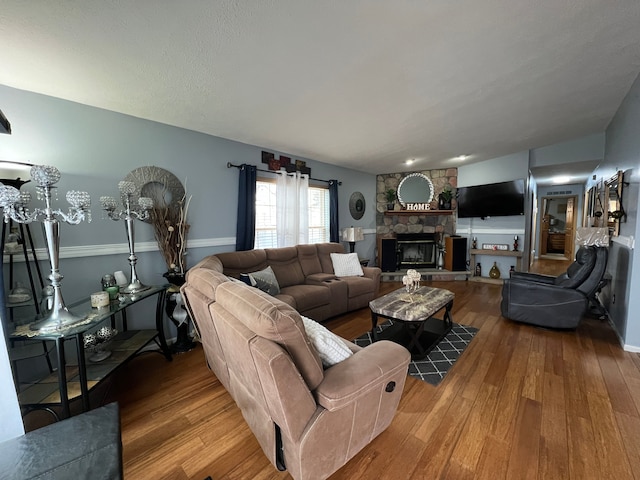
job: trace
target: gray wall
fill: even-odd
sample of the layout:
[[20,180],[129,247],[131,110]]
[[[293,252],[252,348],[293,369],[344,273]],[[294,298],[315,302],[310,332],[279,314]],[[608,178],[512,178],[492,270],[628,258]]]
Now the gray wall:
[[[623,194],[623,206],[627,214],[627,222],[620,225],[620,238],[614,238],[609,251],[608,271],[612,276],[612,283],[605,293],[611,318],[627,350],[640,351],[640,315],[640,297],[637,293],[640,288],[640,258],[632,247],[634,242],[640,235],[640,225],[637,220],[639,202],[640,168],[640,136],[637,129],[640,124],[640,75],[634,83],[611,122],[606,131],[605,159],[602,165],[596,171],[597,181],[610,178],[619,170],[625,171],[625,184]],[[590,188],[595,182],[590,182],[586,188]]]
[[568,163],[573,163],[591,161],[600,161],[604,158],[605,133],[598,133],[569,141],[542,147],[532,149],[530,152],[530,167],[538,167]]

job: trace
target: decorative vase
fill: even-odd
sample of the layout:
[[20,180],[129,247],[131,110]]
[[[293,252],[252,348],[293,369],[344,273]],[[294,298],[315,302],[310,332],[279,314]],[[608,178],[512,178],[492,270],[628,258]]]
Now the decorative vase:
[[185,274],[172,272],[168,272],[162,275],[168,280],[171,285],[168,289],[165,307],[165,312],[177,329],[176,341],[171,346],[172,353],[183,353],[192,350],[195,346],[195,342],[193,342],[189,336],[189,315],[183,303],[181,294],[179,289],[185,282]]
[[498,267],[496,262],[495,261],[489,272],[489,277],[493,279],[499,279],[501,275]]

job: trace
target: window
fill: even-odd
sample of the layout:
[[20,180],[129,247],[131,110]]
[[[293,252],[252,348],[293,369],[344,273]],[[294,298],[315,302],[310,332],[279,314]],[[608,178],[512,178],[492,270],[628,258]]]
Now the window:
[[[256,215],[255,248],[277,248],[276,227],[276,185],[274,181],[258,180],[256,184]],[[309,186],[308,201],[309,243],[317,243],[328,242],[330,238],[329,224],[330,220],[329,193],[328,188]]]

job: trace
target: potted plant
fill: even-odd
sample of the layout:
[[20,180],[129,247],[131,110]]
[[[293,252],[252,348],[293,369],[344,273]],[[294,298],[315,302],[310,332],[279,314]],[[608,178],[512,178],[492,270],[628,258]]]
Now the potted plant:
[[385,196],[387,203],[387,209],[389,210],[393,210],[394,208],[395,201],[396,197],[396,192],[394,189],[390,188],[385,191]]
[[451,201],[453,197],[453,192],[450,186],[446,185],[443,190],[439,195],[438,200],[439,200],[438,205],[439,209],[444,210],[451,210]]

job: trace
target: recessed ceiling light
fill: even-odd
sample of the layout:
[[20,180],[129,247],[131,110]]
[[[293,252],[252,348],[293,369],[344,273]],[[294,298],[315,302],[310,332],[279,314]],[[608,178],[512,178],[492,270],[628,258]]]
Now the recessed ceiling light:
[[571,181],[571,177],[569,176],[556,176],[552,178],[552,182],[555,184],[565,184],[570,182]]
[[408,165],[412,165],[415,161],[415,159],[409,159],[405,161],[405,164]]
[[453,158],[453,160],[458,161],[463,161],[467,160],[470,156],[468,155],[460,155],[458,156]]

